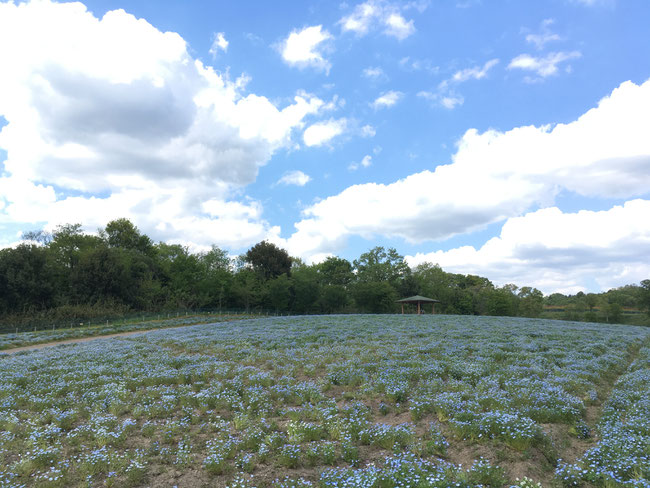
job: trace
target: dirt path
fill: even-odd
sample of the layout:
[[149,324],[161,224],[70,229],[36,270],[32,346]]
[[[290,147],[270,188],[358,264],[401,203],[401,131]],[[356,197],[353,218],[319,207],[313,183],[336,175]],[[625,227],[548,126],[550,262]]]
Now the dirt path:
[[[91,336],[80,338],[57,341],[41,343],[9,349],[0,350],[0,354],[4,353],[13,354],[20,352],[41,349],[43,348],[67,344],[81,343],[101,339],[121,337],[161,330],[165,330],[173,328],[188,327],[192,325],[182,325],[184,326],[161,327],[156,328],[130,331],[112,334]],[[205,325],[202,323],[200,324],[193,324],[196,325]]]

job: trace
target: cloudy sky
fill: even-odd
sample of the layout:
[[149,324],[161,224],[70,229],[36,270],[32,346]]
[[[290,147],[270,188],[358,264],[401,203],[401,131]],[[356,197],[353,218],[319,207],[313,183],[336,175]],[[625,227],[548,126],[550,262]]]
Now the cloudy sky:
[[604,290],[650,277],[650,9],[648,0],[450,0],[338,2],[328,0],[209,2],[91,0],[81,4],[41,1],[0,3],[0,246],[14,245],[25,231],[78,222],[92,232],[114,218],[127,217],[155,240],[185,244],[198,251],[214,243],[236,254],[267,238],[311,263],[331,254],[353,259],[375,245],[396,247],[413,265],[426,261],[439,264],[447,271],[485,275],[497,284],[534,285],[546,293]]

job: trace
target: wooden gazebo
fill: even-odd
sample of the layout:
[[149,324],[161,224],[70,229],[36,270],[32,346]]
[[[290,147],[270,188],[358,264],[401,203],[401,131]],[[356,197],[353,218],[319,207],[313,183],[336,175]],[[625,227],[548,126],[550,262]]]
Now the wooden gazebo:
[[432,307],[432,314],[435,314],[435,304],[441,301],[429,298],[418,295],[406,298],[396,301],[401,304],[402,308],[402,314],[404,314],[404,304],[408,303],[417,304],[417,314],[423,314],[422,305],[424,303],[431,303]]

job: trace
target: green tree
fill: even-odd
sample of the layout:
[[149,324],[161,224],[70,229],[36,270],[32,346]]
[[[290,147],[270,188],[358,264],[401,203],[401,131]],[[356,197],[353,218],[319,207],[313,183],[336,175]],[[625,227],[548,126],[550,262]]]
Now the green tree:
[[269,301],[276,312],[288,310],[291,297],[291,285],[286,274],[283,274],[273,279],[272,279],[267,282]]
[[[482,315],[487,313],[494,314],[489,310],[490,306],[489,302],[495,287],[489,279],[475,275],[455,275],[455,279],[458,287],[461,291],[458,302],[463,308],[460,313],[466,313],[478,315]],[[511,290],[504,290],[506,293],[505,297],[510,301]],[[471,304],[471,309],[467,309],[468,304]]]
[[372,313],[387,313],[395,311],[397,306],[396,304],[397,296],[393,287],[385,280],[380,282],[361,282],[354,285],[353,292],[353,296],[359,310]]
[[330,256],[316,266],[321,284],[326,285],[337,285],[345,287],[349,285],[353,281],[354,277],[352,264],[348,260],[334,256]]
[[354,268],[356,269],[358,281],[367,283],[372,282],[387,282],[397,288],[399,281],[410,272],[409,268],[403,257],[393,248],[386,250],[382,247],[378,246],[362,254],[358,259],[354,261]]
[[514,285],[506,286],[494,289],[489,295],[487,303],[487,310],[489,315],[500,316],[512,316],[516,315],[516,296],[512,287]]
[[53,270],[48,261],[48,249],[32,244],[20,244],[16,248],[0,249],[0,314],[17,313],[22,313],[45,309],[52,306],[55,296],[55,292]]
[[324,312],[329,313],[341,312],[345,309],[349,301],[348,292],[342,285],[332,284],[334,285],[326,285],[322,288],[320,300],[321,307]]
[[413,277],[417,281],[420,292],[424,296],[439,300],[441,303],[436,305],[436,310],[445,313],[459,313],[456,304],[456,285],[452,274],[446,272],[437,264],[433,264],[426,262],[417,266],[413,273]]
[[156,247],[159,261],[163,276],[163,285],[167,287],[168,297],[168,304],[174,307],[190,308],[203,306],[206,301],[206,296],[202,294],[200,285],[205,276],[205,269],[201,264],[198,256],[190,253],[189,248],[176,244],[159,243]]
[[598,295],[597,295],[593,293],[590,293],[585,296],[585,302],[588,308],[590,313],[594,311],[593,310],[596,306],[598,302]]
[[645,280],[641,281],[640,307],[641,308],[646,310],[650,317],[650,278]]
[[151,254],[154,248],[151,239],[146,235],[141,234],[138,228],[129,220],[125,218],[120,218],[109,222],[104,229],[99,232],[101,238],[105,239],[109,247],[136,250],[145,254]]
[[519,303],[519,315],[526,317],[539,317],[543,310],[543,293],[538,289],[525,286],[520,289],[518,293]]
[[51,242],[48,247],[53,256],[56,263],[61,267],[68,271],[74,268],[78,263],[82,251],[94,248],[102,245],[101,239],[95,236],[88,235],[83,232],[81,224],[66,224],[58,226],[53,233]]
[[234,276],[232,283],[232,295],[234,300],[235,306],[243,308],[248,312],[251,308],[256,306],[259,302],[263,294],[260,280],[258,274],[251,269],[241,268]]
[[292,260],[287,251],[278,247],[274,244],[266,241],[262,241],[247,251],[243,258],[263,280],[268,280],[284,274],[290,277]]
[[319,276],[316,268],[312,266],[304,266],[293,271],[291,278],[293,293],[293,310],[299,313],[306,313],[318,311],[318,304],[320,293]]
[[226,251],[221,249],[213,245],[210,251],[198,255],[199,263],[202,269],[201,274],[201,279],[198,285],[200,293],[204,298],[204,302],[202,306],[208,306],[222,308],[226,302],[230,293],[232,284],[232,263]]

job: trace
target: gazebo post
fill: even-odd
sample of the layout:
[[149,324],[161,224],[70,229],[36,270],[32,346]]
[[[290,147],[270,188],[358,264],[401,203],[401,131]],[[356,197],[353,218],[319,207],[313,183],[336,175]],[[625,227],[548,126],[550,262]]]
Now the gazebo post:
[[417,314],[420,315],[421,313],[421,303],[419,300],[417,303]]
[[401,311],[403,315],[404,313],[404,305],[402,302],[401,307]]

